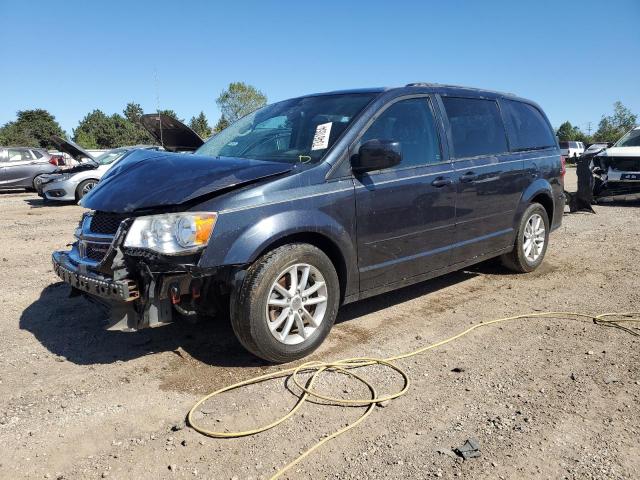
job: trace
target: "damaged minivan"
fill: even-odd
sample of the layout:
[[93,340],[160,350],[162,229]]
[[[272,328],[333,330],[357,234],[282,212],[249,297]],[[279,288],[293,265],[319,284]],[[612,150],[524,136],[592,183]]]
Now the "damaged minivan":
[[53,252],[54,271],[72,286],[72,294],[83,294],[111,308],[111,329],[136,330],[172,322],[227,315],[240,342],[252,353],[271,362],[286,362],[301,358],[316,349],[328,335],[341,305],[432,278],[496,256],[515,272],[530,272],[540,265],[548,248],[550,232],[560,226],[564,204],[563,187],[564,166],[552,128],[539,105],[513,95],[468,88],[419,83],[399,88],[353,90],[310,95],[274,103],[245,116],[204,143],[193,155],[137,150],[109,170],[80,203],[89,210],[81,218],[71,250]]

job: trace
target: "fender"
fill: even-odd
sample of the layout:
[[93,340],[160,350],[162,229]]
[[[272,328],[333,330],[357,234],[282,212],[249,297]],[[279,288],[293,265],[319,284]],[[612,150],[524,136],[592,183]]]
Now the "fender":
[[[200,266],[241,266],[250,265],[272,246],[280,243],[288,237],[308,236],[310,242],[333,246],[332,252],[326,252],[331,258],[332,254],[338,251],[344,264],[344,292],[346,297],[358,292],[358,278],[357,257],[351,232],[355,230],[354,215],[349,213],[348,202],[337,218],[324,211],[316,209],[317,205],[309,204],[307,208],[283,211],[264,217],[260,216],[257,208],[255,214],[255,222],[247,224],[246,228],[236,228],[234,236],[225,235],[221,238],[213,240],[200,262]],[[233,214],[228,220],[221,216],[219,221],[231,223],[235,220]],[[336,265],[336,269],[340,272],[341,265]],[[229,231],[226,226],[220,231]],[[341,224],[340,220],[344,220],[347,225]]]
[[514,231],[517,231],[518,224],[524,211],[531,202],[531,200],[541,194],[545,196],[551,203],[553,212],[555,212],[555,204],[553,196],[553,190],[551,184],[545,179],[541,178],[537,178],[525,189],[521,197],[514,219]]

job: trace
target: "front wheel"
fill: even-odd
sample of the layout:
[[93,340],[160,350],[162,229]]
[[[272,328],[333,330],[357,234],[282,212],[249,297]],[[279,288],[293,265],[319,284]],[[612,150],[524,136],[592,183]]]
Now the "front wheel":
[[261,257],[249,268],[241,287],[232,295],[230,309],[232,327],[237,337],[244,347],[257,356],[271,362],[280,363],[289,362],[303,357],[311,353],[323,342],[333,325],[338,311],[340,296],[339,282],[336,271],[330,259],[320,250],[312,245],[296,243],[279,247]]
[[80,200],[94,188],[98,184],[98,180],[93,179],[85,180],[79,184],[76,190],[76,196],[77,200]]
[[501,257],[503,264],[511,270],[520,273],[526,273],[535,270],[542,262],[547,249],[549,236],[549,221],[547,213],[544,207],[538,203],[532,203],[525,211],[521,219],[517,233],[514,249]]

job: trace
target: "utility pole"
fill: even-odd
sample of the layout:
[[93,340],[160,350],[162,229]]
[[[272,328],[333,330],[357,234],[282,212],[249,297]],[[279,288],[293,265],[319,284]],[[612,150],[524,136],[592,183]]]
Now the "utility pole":
[[591,136],[591,128],[592,122],[590,121],[588,122],[587,123],[587,127],[588,135]]
[[156,91],[156,99],[158,118],[160,134],[160,142],[162,147],[164,147],[163,139],[163,135],[162,122],[160,112],[160,101],[159,84],[157,68],[154,68],[154,76]]

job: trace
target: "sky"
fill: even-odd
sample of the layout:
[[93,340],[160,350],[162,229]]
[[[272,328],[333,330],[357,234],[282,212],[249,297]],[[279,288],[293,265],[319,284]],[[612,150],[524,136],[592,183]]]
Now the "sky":
[[17,110],[47,108],[70,135],[83,116],[96,108],[110,114],[122,111],[127,102],[139,102],[146,112],[171,108],[186,120],[203,110],[213,125],[220,115],[214,100],[231,81],[244,81],[262,90],[271,102],[303,94],[349,88],[396,86],[418,81],[464,85],[514,93],[540,103],[555,127],[567,119],[586,131],[590,121],[593,131],[603,114],[610,114],[617,99],[640,115],[640,0],[513,1],[346,1],[164,1],[48,1],[0,0],[0,125],[14,119]]

